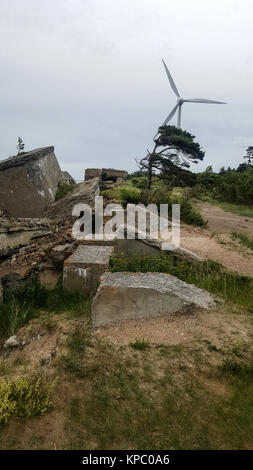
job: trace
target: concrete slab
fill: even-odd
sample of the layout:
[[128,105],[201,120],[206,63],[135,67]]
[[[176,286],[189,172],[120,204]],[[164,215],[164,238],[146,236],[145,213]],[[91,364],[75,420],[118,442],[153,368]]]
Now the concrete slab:
[[63,286],[65,290],[72,291],[81,291],[90,296],[94,295],[98,287],[101,274],[103,274],[109,263],[110,256],[113,252],[113,246],[95,246],[83,245],[78,247],[76,251],[64,262],[63,275]]
[[213,296],[204,290],[188,284],[173,276],[161,273],[106,273],[100,278],[101,283],[93,302],[92,309],[92,321],[94,328],[111,323],[118,322],[123,320],[164,316],[175,313],[191,313],[198,308],[210,309],[215,307],[216,301]]

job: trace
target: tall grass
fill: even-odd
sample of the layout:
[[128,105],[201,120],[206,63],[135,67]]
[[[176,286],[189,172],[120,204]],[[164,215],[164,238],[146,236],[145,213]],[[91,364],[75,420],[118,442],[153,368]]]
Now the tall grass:
[[24,282],[22,287],[14,292],[4,291],[3,302],[0,306],[0,336],[4,337],[13,335],[33,318],[37,317],[40,314],[41,310],[55,313],[68,312],[73,316],[78,316],[84,314],[89,314],[90,308],[89,300],[85,296],[78,292],[69,292],[63,291],[61,278],[55,289],[51,290],[46,289],[40,282],[36,276]]
[[111,272],[123,271],[134,272],[159,272],[168,273],[177,277],[184,281],[205,289],[214,294],[218,295],[227,301],[231,301],[236,304],[242,305],[253,312],[253,279],[249,277],[243,276],[227,271],[222,265],[211,260],[200,262],[186,260],[174,255],[168,255],[164,254],[156,255],[148,255],[140,256],[135,254],[129,257],[125,257],[123,253],[120,255],[112,255],[110,261],[110,268]]

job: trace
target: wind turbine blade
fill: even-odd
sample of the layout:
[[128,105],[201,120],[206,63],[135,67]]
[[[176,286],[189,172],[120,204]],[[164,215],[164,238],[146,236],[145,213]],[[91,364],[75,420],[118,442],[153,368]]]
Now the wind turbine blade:
[[216,101],[204,99],[196,98],[192,99],[184,99],[184,102],[188,102],[201,103],[218,104],[227,104],[224,102]]
[[162,58],[162,60],[163,64],[169,81],[172,89],[178,98],[180,97],[179,93],[176,86],[170,73],[168,69],[166,64]]
[[[170,121],[170,120],[174,115],[175,114],[177,109],[179,105],[178,103],[172,110],[171,112],[165,120],[163,124],[161,125],[164,126]],[[154,137],[154,139],[156,138],[159,133],[158,131]]]
[[164,126],[169,122],[176,112],[177,109],[179,105],[178,103],[173,109],[164,122],[163,125]]

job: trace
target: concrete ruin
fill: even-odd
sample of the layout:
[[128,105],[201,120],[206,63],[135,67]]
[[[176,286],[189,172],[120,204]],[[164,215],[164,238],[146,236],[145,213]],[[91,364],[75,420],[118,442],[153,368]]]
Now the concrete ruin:
[[58,185],[64,181],[62,173],[54,152],[54,146],[33,150],[22,155],[14,156],[0,162],[0,211],[12,217],[40,217],[44,215],[45,210],[54,200]]
[[85,245],[83,246],[79,246],[77,250],[64,262],[63,277],[63,284],[64,290],[73,291],[80,291],[89,296],[95,295],[100,281],[100,277],[105,271],[109,264],[110,257],[113,252],[113,246],[93,246]]
[[108,168],[110,169],[104,169],[106,168],[100,169],[89,168],[85,170],[85,175],[84,179],[87,180],[97,177],[98,177],[103,181],[110,181],[114,183],[115,183],[121,179],[121,180],[125,181],[128,175],[128,172],[123,170],[119,170]]
[[13,253],[17,250],[27,245],[32,241],[45,236],[51,233],[52,228],[49,220],[44,218],[26,218],[20,219],[0,217],[0,258],[5,257]]
[[98,327],[113,323],[132,319],[158,317],[178,313],[192,313],[196,308],[211,309],[215,307],[216,303],[214,297],[204,290],[186,283],[175,277],[168,274],[158,273],[129,273],[121,272],[119,273],[105,273],[101,278],[101,283],[93,302],[92,307],[92,323],[94,327]]

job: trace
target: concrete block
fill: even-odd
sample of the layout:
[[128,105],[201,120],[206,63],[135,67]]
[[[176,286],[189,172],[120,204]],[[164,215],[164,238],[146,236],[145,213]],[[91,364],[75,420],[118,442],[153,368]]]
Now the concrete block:
[[110,256],[113,252],[113,246],[94,246],[84,245],[79,247],[64,263],[63,276],[63,286],[65,290],[74,291],[81,291],[90,296],[94,295],[98,287],[101,274],[103,274],[109,263]]
[[100,278],[101,283],[93,302],[92,309],[92,322],[94,327],[98,327],[104,325],[125,320],[163,316],[181,312],[190,313],[199,308],[210,309],[216,306],[216,300],[206,291],[186,283],[175,277],[168,274],[158,273],[122,273],[106,273]]

